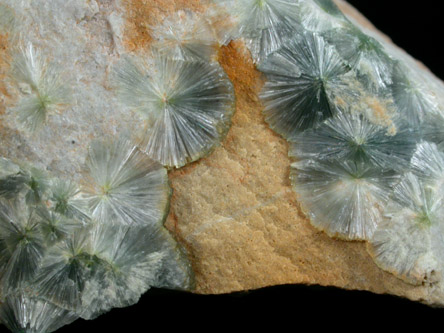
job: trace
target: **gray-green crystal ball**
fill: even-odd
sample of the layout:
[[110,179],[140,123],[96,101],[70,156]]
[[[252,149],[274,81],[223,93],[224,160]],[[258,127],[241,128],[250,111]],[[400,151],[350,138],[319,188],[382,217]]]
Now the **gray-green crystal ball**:
[[141,148],[153,159],[168,167],[180,167],[186,164],[197,160],[206,155],[220,143],[229,129],[231,117],[234,111],[234,95],[232,84],[219,65],[200,61],[187,61],[173,60],[164,56],[158,56],[149,64],[140,59],[132,58],[127,58],[117,65],[115,69],[115,83],[118,95],[122,104],[137,112],[139,116],[147,121],[147,130],[140,126],[141,136]]
[[86,162],[83,185],[51,176],[34,168],[26,169],[6,159],[1,159],[2,171],[0,179],[0,271],[1,293],[5,300],[0,305],[0,318],[12,331],[24,330],[31,332],[51,331],[79,317],[91,319],[114,308],[132,305],[152,286],[179,289],[191,288],[192,282],[192,271],[185,254],[162,224],[169,208],[170,189],[165,168],[149,157],[126,138],[98,140],[91,144]]
[[264,115],[271,128],[287,139],[301,131],[311,128],[334,115],[336,111],[334,98],[330,94],[342,85],[342,78],[350,69],[340,57],[332,46],[328,45],[323,38],[315,33],[303,32],[294,36],[291,40],[269,56],[264,62],[260,64],[259,68],[265,75],[267,79],[260,97],[265,105]]

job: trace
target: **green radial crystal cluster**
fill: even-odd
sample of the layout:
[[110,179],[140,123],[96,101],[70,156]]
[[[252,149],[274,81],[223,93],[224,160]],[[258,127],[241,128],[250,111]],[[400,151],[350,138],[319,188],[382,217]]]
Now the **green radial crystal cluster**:
[[117,65],[115,71],[115,83],[117,92],[122,104],[134,110],[140,118],[141,122],[146,121],[147,128],[140,126],[142,141],[140,145],[149,156],[167,167],[180,167],[197,160],[207,154],[223,139],[229,128],[231,116],[234,111],[234,92],[230,81],[218,64],[199,60],[193,61],[176,60],[164,55],[155,54],[154,59],[126,58]]
[[[14,332],[51,332],[79,318],[92,319],[113,308],[132,305],[151,287],[190,290],[193,284],[193,274],[185,253],[163,225],[169,209],[171,191],[167,169],[182,167],[207,155],[221,143],[230,128],[235,99],[232,83],[216,60],[219,46],[242,38],[265,82],[260,95],[264,118],[271,128],[289,142],[290,178],[303,210],[314,226],[337,239],[366,241],[369,252],[377,265],[411,284],[431,284],[443,290],[444,255],[444,85],[417,65],[414,60],[347,18],[331,0],[206,0],[204,14],[181,10],[164,17],[153,29],[150,48],[130,54],[123,53],[116,16],[110,15],[106,24],[113,32],[113,50],[104,57],[94,53],[95,66],[114,58],[109,75],[102,77],[111,88],[106,97],[118,101],[114,107],[123,111],[80,110],[83,101],[73,101],[71,97],[78,96],[61,70],[27,34],[12,34],[20,29],[21,20],[10,6],[0,3],[0,31],[14,46],[7,62],[10,68],[7,88],[16,94],[13,107],[7,107],[7,120],[18,124],[13,130],[41,143],[38,131],[46,127],[62,127],[65,119],[87,116],[104,122],[85,135],[83,170],[70,177],[65,172],[76,167],[57,169],[57,162],[47,168],[27,163],[15,156],[0,156],[0,322]],[[52,116],[72,105],[76,112],[51,124]],[[85,8],[81,19],[82,29],[91,22]],[[119,116],[133,127],[120,129]],[[79,75],[76,81],[92,83],[92,78]],[[40,38],[49,33],[43,29]]]
[[244,39],[259,69],[266,78],[260,97],[264,106],[263,111],[267,124],[291,143],[289,155],[292,159],[290,178],[294,189],[299,196],[303,211],[309,216],[313,225],[333,237],[349,240],[363,240],[368,242],[370,252],[379,266],[412,283],[434,283],[441,280],[442,270],[443,224],[440,218],[443,214],[444,176],[443,141],[444,125],[442,96],[444,92],[442,84],[418,67],[414,61],[363,28],[356,25],[343,14],[332,1],[270,1],[233,2],[237,26],[231,37]]
[[179,289],[189,288],[191,284],[191,272],[185,254],[181,251],[163,224],[169,205],[170,190],[166,169],[151,159],[124,137],[117,139],[109,138],[92,142],[86,159],[83,178],[80,184],[52,176],[36,168],[19,165],[5,158],[0,158],[0,293],[2,301],[0,305],[0,320],[14,332],[49,332],[78,318],[91,319],[115,307],[124,307],[136,303],[142,294],[152,286]]
[[17,114],[17,122],[26,129],[32,131],[38,131],[47,121],[48,116],[54,113],[59,112],[70,103],[70,89],[60,71],[54,64],[50,63],[32,43],[28,43],[16,49],[11,66],[11,79],[19,89],[24,92],[24,95],[19,101],[13,111]]
[[231,23],[230,27],[223,34],[222,40],[226,42],[232,39],[243,38],[247,45],[252,55],[253,59],[256,63],[280,47],[283,43],[299,25],[298,20],[300,11],[297,1],[289,0],[212,0],[218,6],[219,11],[226,11],[227,18]]
[[135,129],[140,148],[152,158],[168,168],[178,168],[195,161],[207,155],[223,140],[231,124],[231,117],[234,111],[234,93],[232,84],[219,64],[215,61],[219,44],[217,34],[211,24],[210,18],[188,11],[179,10],[166,18],[154,31],[154,39],[149,52],[124,55],[120,61],[115,64],[113,72],[113,85],[122,106],[134,112],[140,120],[140,126]]

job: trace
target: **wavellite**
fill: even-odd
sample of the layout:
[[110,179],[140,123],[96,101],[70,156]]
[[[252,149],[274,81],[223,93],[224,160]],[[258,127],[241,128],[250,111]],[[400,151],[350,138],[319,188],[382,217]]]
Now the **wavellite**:
[[[293,190],[300,196],[301,209],[315,227],[335,238],[366,241],[376,265],[409,283],[442,288],[440,249],[442,227],[438,217],[441,211],[442,87],[394,49],[355,24],[330,1],[294,1],[280,0],[205,2],[202,8],[165,9],[163,22],[145,24],[152,31],[152,48],[143,50],[125,40],[125,4],[104,8],[95,2],[61,3],[53,0],[41,5],[0,1],[0,32],[9,44],[0,74],[8,92],[1,98],[6,110],[0,114],[1,131],[15,134],[4,136],[0,150],[0,265],[1,293],[0,320],[13,331],[52,331],[80,317],[91,319],[113,308],[133,304],[151,286],[191,290],[194,285],[187,254],[163,226],[171,202],[167,166],[174,180],[175,168],[196,169],[218,157],[234,141],[230,133],[236,99],[242,101],[238,86],[243,74],[237,77],[216,61],[239,40],[243,41],[257,70],[263,74],[264,85],[255,92],[242,92],[263,105],[262,120],[290,145],[288,166]],[[90,33],[107,27],[110,38]],[[186,237],[188,249],[194,250],[192,238]],[[247,209],[233,218],[248,214]],[[225,221],[223,214],[215,221]],[[263,192],[254,200],[262,200]]]

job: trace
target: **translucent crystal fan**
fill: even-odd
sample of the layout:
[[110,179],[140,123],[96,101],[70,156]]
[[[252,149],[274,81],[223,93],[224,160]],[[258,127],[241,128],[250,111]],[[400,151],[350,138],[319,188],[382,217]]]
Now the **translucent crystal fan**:
[[302,27],[307,30],[315,32],[322,32],[343,27],[349,25],[349,21],[339,9],[333,1],[329,0],[303,0],[299,2],[300,11],[299,14],[299,19]]
[[209,153],[224,137],[230,125],[231,116],[234,110],[234,96],[231,83],[219,65],[202,62],[193,62],[172,60],[165,57],[156,57],[153,64],[148,64],[136,59],[127,59],[118,64],[115,77],[117,89],[121,102],[135,111],[148,122],[148,129],[144,130],[142,148],[150,157],[169,167],[179,167],[196,160]]
[[19,166],[15,164],[6,158],[0,157],[0,182],[4,179],[5,179],[9,176],[19,174],[20,170]]
[[330,30],[323,34],[330,44],[334,46],[342,58],[360,75],[365,79],[367,85],[371,85],[376,90],[386,89],[392,82],[392,75],[394,63],[391,58],[384,50],[383,46],[375,39],[365,34],[351,24],[341,28]]
[[24,193],[27,204],[38,204],[44,196],[48,189],[49,184],[49,180],[45,172],[37,168],[24,166],[20,167],[14,164],[10,161],[8,161],[8,168],[10,168],[6,177],[0,177],[0,197],[4,197],[7,199],[15,198],[20,192]]
[[244,39],[250,51],[255,62],[259,63],[264,59],[272,52],[276,50],[292,35],[299,25],[298,21],[299,17],[298,1],[286,0],[219,0],[215,2],[230,14],[228,19],[232,21],[233,29],[227,33],[227,40],[242,38]]
[[163,21],[161,26],[157,26],[153,32],[155,40],[153,46],[159,54],[177,60],[195,61],[199,60],[204,61],[211,61],[217,50],[217,41],[215,33],[211,25],[205,18],[190,11],[181,11],[175,13]]
[[[95,141],[91,145],[86,163],[85,185],[81,188],[72,181],[52,177],[34,168],[32,173],[5,158],[0,159],[1,172],[0,177],[0,276],[1,288],[0,319],[12,330],[31,332],[51,331],[80,317],[90,320],[113,308],[132,305],[152,286],[179,289],[189,288],[192,283],[192,272],[185,254],[162,225],[168,208],[170,192],[166,170],[158,163],[150,159],[127,139],[123,138],[104,141]],[[36,177],[42,174],[46,177]]]
[[131,305],[137,302],[142,294],[152,286],[156,284],[157,275],[163,266],[163,261],[167,254],[159,245],[168,241],[165,233],[159,229],[144,227],[132,227],[112,225],[103,225],[99,224],[93,227],[89,248],[90,254],[98,264],[93,277],[85,282],[85,290],[82,296],[82,303],[84,307],[81,314],[83,318],[91,319],[114,307],[123,307]]
[[167,210],[170,192],[166,170],[158,163],[150,158],[127,139],[122,138],[118,140],[100,140],[92,142],[89,150],[89,154],[86,162],[85,179],[82,191],[82,198],[88,207],[92,217],[105,225],[115,223],[130,225],[161,225]]
[[161,286],[159,282],[159,273],[166,268],[173,273],[180,282],[175,288],[187,283],[186,277],[189,271],[180,271],[179,266],[169,266],[167,257],[171,255],[164,247],[174,247],[174,242],[165,230],[148,226],[107,225],[96,223],[88,229],[84,229],[73,238],[67,240],[52,248],[45,257],[37,279],[39,294],[61,307],[73,310],[85,319],[91,319],[115,307],[124,307],[136,303],[142,294],[152,286]]
[[285,138],[289,138],[299,132],[312,127],[335,114],[335,100],[331,93],[340,89],[343,84],[344,75],[349,71],[349,67],[343,62],[333,47],[327,44],[322,37],[314,33],[308,32],[296,35],[293,39],[284,45],[277,51],[270,55],[264,63],[259,66],[260,70],[265,73],[267,79],[261,94],[261,98],[265,106],[264,114],[270,127]]
[[50,198],[54,212],[64,216],[70,219],[74,219],[86,223],[90,221],[90,216],[88,203],[81,199],[81,191],[79,185],[72,181],[60,179],[52,179],[50,186],[51,195]]
[[94,267],[97,265],[88,253],[88,234],[84,227],[67,238],[56,244],[49,249],[47,251],[34,280],[34,289],[46,299],[60,307],[79,313],[82,308],[81,296],[84,291],[86,281],[92,277]]
[[429,184],[433,184],[435,186],[440,186],[444,184],[444,153],[438,149],[435,143],[430,143],[425,141],[419,144],[411,160],[411,164],[412,172],[416,175],[423,179],[427,180]]
[[439,146],[442,150],[444,139],[444,114],[441,110],[437,112],[430,112],[425,115],[423,123],[421,125],[421,131],[423,139],[429,142],[434,143]]
[[11,80],[15,82],[18,87],[24,94],[14,109],[19,123],[23,125],[26,129],[33,131],[40,129],[46,121],[49,114],[58,112],[70,102],[70,92],[65,80],[58,69],[46,59],[43,56],[30,42],[25,46],[19,47],[16,51],[11,66]]
[[55,211],[46,209],[46,207],[41,206],[36,209],[36,213],[39,217],[39,225],[41,234],[45,243],[50,246],[66,238],[76,230],[74,229],[83,227],[83,223],[78,220],[69,218],[64,214],[60,214]]
[[[426,88],[428,84],[426,80],[417,75],[402,63],[398,63],[394,68],[393,75],[393,81],[391,85],[392,94],[399,111],[409,122],[414,127],[419,127],[427,120],[430,125],[431,118],[435,120],[439,120],[438,116],[440,112],[436,98],[434,93]],[[442,123],[438,123],[427,128],[423,128],[423,131],[427,131],[428,135],[433,135],[437,128],[442,128]]]
[[303,209],[309,216],[313,225],[332,236],[349,240],[361,240],[370,239],[382,217],[390,192],[390,188],[399,177],[393,170],[384,170],[374,166],[370,163],[355,162],[336,160],[302,160],[291,165],[291,178],[294,189],[299,194]]
[[28,208],[23,200],[11,202],[0,198],[0,273],[2,294],[7,294],[12,290],[23,287],[25,283],[32,279],[38,269],[45,250],[44,240],[40,228],[39,219],[32,208]]
[[444,213],[443,188],[433,188],[413,174],[409,172],[401,182],[395,187],[393,201],[387,208],[386,213],[387,217],[374,234],[371,240],[369,249],[377,264],[382,268],[394,273],[408,282],[413,284],[434,283],[441,279],[444,267],[442,257],[444,249],[444,225],[442,221],[442,214]]
[[4,302],[0,303],[0,321],[5,325],[13,332],[39,333],[43,332],[48,333],[53,332],[63,326],[71,323],[79,317],[71,311],[58,307],[51,303],[37,296],[19,292],[5,297]]
[[325,160],[333,158],[347,161],[370,162],[382,168],[393,168],[401,171],[408,168],[420,133],[405,125],[400,126],[396,134],[387,133],[387,129],[371,122],[363,114],[357,114],[348,109],[344,111],[338,110],[337,114],[327,120],[316,128],[307,130],[290,138],[291,146],[289,156],[296,158],[312,158]]

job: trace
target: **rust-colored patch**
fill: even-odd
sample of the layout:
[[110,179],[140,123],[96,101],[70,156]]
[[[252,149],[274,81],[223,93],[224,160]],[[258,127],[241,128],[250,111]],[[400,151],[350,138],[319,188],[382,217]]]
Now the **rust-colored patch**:
[[[5,104],[4,99],[9,96],[6,87],[5,82],[5,78],[8,65],[7,64],[8,37],[8,36],[4,34],[0,34],[0,116],[4,114],[5,110]],[[0,131],[2,128],[2,122],[1,117],[0,120]]]
[[[219,54],[219,61],[221,65],[234,85],[238,109],[243,106],[238,104],[252,101],[255,102],[255,106],[260,106],[260,103],[258,99],[258,94],[262,87],[264,82],[259,71],[256,68],[252,61],[251,57],[246,57],[241,54],[246,51],[240,41],[233,41],[227,46],[221,47]],[[244,100],[246,95],[251,101]]]
[[[6,69],[7,69],[7,63],[6,61],[7,57],[8,41],[8,37],[9,36],[0,34],[0,94],[5,95],[7,95],[7,93],[4,81]],[[2,105],[0,105],[0,113],[2,109]]]
[[129,51],[135,51],[148,48],[152,40],[151,29],[162,22],[167,16],[176,11],[186,9],[198,12],[203,12],[206,8],[201,0],[123,0],[126,12],[126,20],[124,36],[124,43]]
[[378,99],[373,97],[364,99],[366,103],[373,111],[374,116],[383,123],[389,123],[391,118],[387,111],[387,109]]
[[249,289],[285,283],[314,283],[384,292],[388,290],[398,295],[401,289],[411,293],[411,297],[415,297],[416,290],[401,283],[395,277],[380,271],[369,257],[362,243],[337,241],[312,227],[300,208],[295,194],[292,190],[289,179],[290,163],[288,156],[288,142],[273,132],[265,122],[262,112],[263,107],[258,97],[264,81],[252,62],[251,57],[242,42],[234,41],[219,50],[219,62],[234,85],[236,100],[236,111],[232,118],[232,125],[225,140],[209,156],[179,170],[171,170],[169,176],[174,193],[166,226],[187,249],[195,272],[197,293],[218,293]]
[[[2,118],[5,113],[6,109],[6,103],[10,104],[13,100],[13,98],[8,91],[6,86],[5,79],[9,70],[9,61],[10,55],[9,48],[11,44],[9,38],[8,34],[0,34],[0,143],[6,138],[13,136],[18,135],[17,129],[13,129],[4,124]],[[0,155],[6,155],[5,149],[8,148],[4,145],[0,144],[0,151]]]
[[[264,82],[252,61],[251,56],[241,41],[234,41],[219,50],[218,59],[234,86],[236,101],[236,111],[232,118],[232,125],[224,141],[209,156],[179,170],[171,170],[169,176],[174,193],[171,202],[171,210],[166,222],[167,229],[175,233],[188,250],[193,260],[193,268],[196,275],[197,292],[220,292],[227,289],[236,290],[243,289],[233,285],[239,283],[244,284],[244,279],[233,275],[247,275],[243,269],[236,270],[237,265],[245,265],[253,270],[265,264],[266,260],[250,258],[249,254],[243,258],[237,258],[242,249],[255,248],[254,238],[259,237],[260,231],[255,231],[256,226],[247,221],[264,209],[271,203],[281,199],[299,219],[300,224],[309,225],[308,221],[300,214],[299,205],[294,194],[289,189],[289,177],[288,143],[282,138],[273,132],[265,122],[261,111],[263,107],[258,97]],[[249,237],[242,233],[233,237],[224,247],[224,251],[220,251],[219,237],[215,233],[222,235],[231,232],[228,224],[216,222],[226,220],[241,224],[245,223],[253,232]],[[208,258],[215,258],[217,267],[209,267]],[[234,283],[228,287],[223,280],[224,276],[231,276],[229,284]],[[250,277],[244,277],[250,288]],[[219,274],[213,274],[214,270],[220,270]],[[260,284],[274,284],[269,281]],[[264,183],[269,185],[264,191]],[[262,133],[258,138],[256,133]]]
[[[8,55],[9,39],[7,34],[0,34],[0,142],[2,142],[7,136],[12,134],[10,129],[4,125],[3,120],[3,116],[6,110],[5,100],[10,97],[8,92],[6,88],[5,79],[8,68]],[[0,145],[0,154],[4,153],[1,149],[3,145]]]
[[363,101],[368,107],[371,111],[370,120],[377,124],[382,126],[387,127],[387,135],[395,135],[397,130],[392,120],[393,112],[389,105],[391,101],[382,101],[375,97],[366,97]]
[[[256,113],[255,117],[262,119],[260,112],[261,104],[258,98],[258,94],[263,86],[264,81],[260,73],[256,68],[251,58],[245,54],[245,48],[242,42],[238,41],[233,41],[226,46],[220,48],[218,56],[218,61],[228,76],[234,87],[236,102],[236,111],[232,118],[232,126],[236,125],[241,127],[246,118],[242,115],[247,111],[252,111]],[[192,172],[199,165],[199,160],[179,169],[172,169],[169,173],[170,179],[184,176]],[[226,137],[222,143],[224,149],[228,150],[232,153],[236,153],[233,149],[235,138],[233,135],[233,131],[229,131]],[[213,163],[211,158],[204,158],[201,162],[216,167]],[[242,110],[240,115],[238,110]]]
[[[405,284],[393,276],[378,269],[370,258],[363,243],[337,241],[312,227],[301,210],[295,194],[292,190],[289,179],[290,162],[288,156],[288,144],[283,138],[273,132],[265,122],[262,112],[263,108],[258,96],[264,82],[242,42],[236,41],[220,49],[218,56],[219,61],[233,83],[236,97],[236,111],[232,118],[232,125],[225,140],[210,155],[180,169],[168,171],[173,191],[170,210],[165,225],[187,249],[196,277],[196,293],[219,293],[250,289],[285,283],[312,283],[358,289],[364,289],[382,293],[390,292],[399,295],[407,295],[414,300],[424,296],[423,290]],[[126,2],[128,11],[125,44],[131,50],[140,50],[151,43],[150,29],[173,11],[183,6],[188,8],[199,1],[121,0]],[[359,105],[371,113],[369,105]],[[350,102],[344,97],[342,103]],[[362,97],[358,102],[365,104]]]

